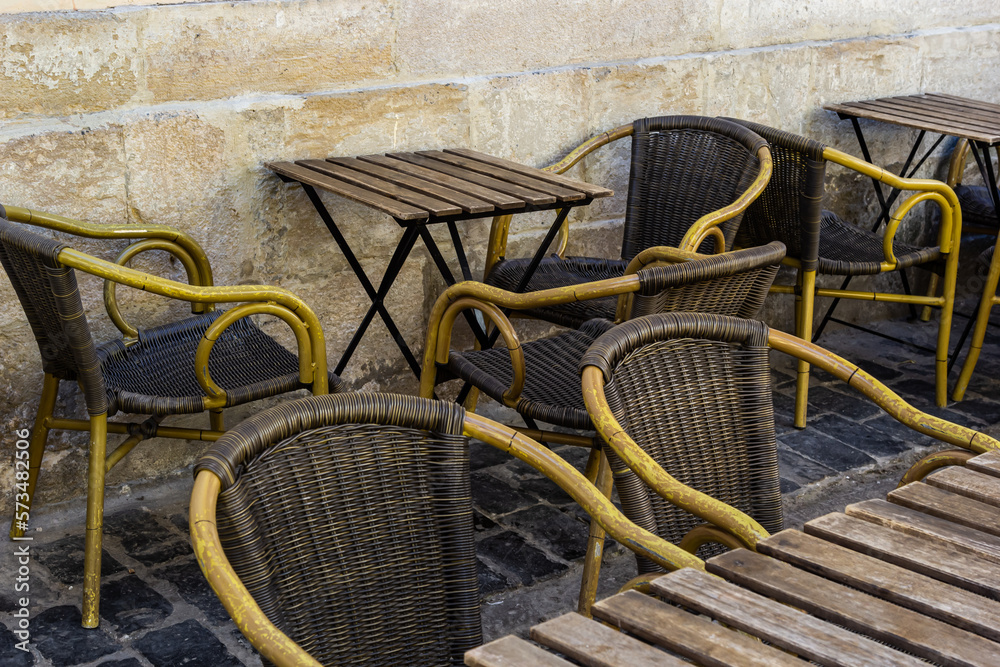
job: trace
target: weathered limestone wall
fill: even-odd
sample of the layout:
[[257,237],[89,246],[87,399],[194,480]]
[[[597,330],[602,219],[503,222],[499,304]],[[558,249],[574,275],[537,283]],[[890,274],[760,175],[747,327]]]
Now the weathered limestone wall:
[[[367,304],[347,264],[298,186],[285,186],[262,165],[270,160],[465,146],[539,166],[550,162],[593,134],[643,116],[678,113],[737,116],[804,133],[857,154],[851,127],[821,109],[823,103],[936,90],[1000,102],[996,81],[1000,72],[1000,6],[993,0],[957,4],[931,0],[785,3],[754,0],[508,0],[247,0],[0,15],[0,201],[96,222],[170,224],[187,230],[210,251],[218,284],[271,283],[295,291],[313,305],[324,325],[332,358],[345,346]],[[38,353],[6,277],[0,278],[0,452],[9,457],[15,428],[29,427],[41,385]],[[412,391],[415,385],[384,328],[377,320],[345,375],[355,388]],[[426,312],[441,281],[422,252],[414,253],[388,303],[408,340],[420,349]],[[370,272],[379,276],[400,233],[392,221],[332,197],[326,201]],[[63,499],[83,494],[87,442],[79,434],[51,437],[41,482],[41,500]],[[571,250],[614,254],[625,197],[620,195],[579,212]],[[163,442],[140,448],[110,475],[115,483],[176,471],[194,459],[201,446]],[[611,146],[576,169],[574,175],[624,191],[627,146]],[[866,125],[874,154],[887,167],[901,162],[912,135],[904,130]],[[516,221],[512,250],[527,253],[548,217]],[[89,281],[89,316],[100,340],[116,334],[101,312],[99,284]],[[181,311],[150,299],[132,298],[129,313],[147,322]],[[488,223],[464,228],[475,270],[481,270]],[[853,177],[835,178],[840,192],[868,185]],[[110,258],[122,249],[88,242],[84,248]],[[182,280],[177,266],[154,262],[145,266]],[[81,411],[68,387],[59,400],[62,410]],[[11,498],[12,475],[2,474],[0,493]],[[775,306],[768,316],[787,323],[787,307]],[[856,209],[871,206],[875,197],[867,189]]]

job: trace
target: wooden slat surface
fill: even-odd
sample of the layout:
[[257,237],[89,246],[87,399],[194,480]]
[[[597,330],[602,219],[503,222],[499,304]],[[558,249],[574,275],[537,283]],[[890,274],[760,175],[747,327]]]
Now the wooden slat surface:
[[534,190],[552,195],[562,202],[577,201],[586,197],[585,193],[577,189],[570,189],[533,176],[529,176],[497,165],[445,151],[418,151],[417,154],[447,163],[480,174],[519,185]]
[[393,183],[347,168],[341,165],[320,160],[301,160],[296,164],[333,177],[374,193],[400,201],[425,210],[432,216],[440,216],[457,215],[463,212],[461,207],[434,197],[402,187]]
[[532,627],[530,631],[531,639],[589,667],[684,667],[686,663],[632,637],[575,613],[570,613]]
[[881,641],[895,648],[944,665],[980,666],[995,665],[1000,653],[1000,645],[991,641],[916,612],[831,581],[765,555],[742,549],[724,553],[708,561],[708,571],[755,592],[807,612],[812,615]]
[[480,186],[517,197],[531,205],[547,205],[556,203],[557,198],[553,195],[531,189],[512,183],[469,171],[460,167],[425,156],[411,153],[391,153],[389,157],[412,163],[421,166],[474,183]]
[[738,665],[746,667],[801,667],[803,663],[797,658],[748,636],[726,628],[702,616],[695,615],[636,591],[629,591],[598,602],[591,608],[595,617],[692,660],[697,664],[707,667],[724,667],[728,665]]
[[355,158],[328,158],[329,162],[375,177],[383,181],[399,185],[415,191],[421,192],[458,206],[466,213],[486,213],[494,210],[494,206],[489,202],[479,199],[460,191],[398,171],[387,168]]
[[786,605],[768,599],[689,567],[653,580],[652,587],[655,592],[669,600],[687,607],[823,665],[849,665],[853,667],[900,665],[924,665],[922,661],[879,644],[871,640],[816,618]]
[[427,211],[395,200],[352,185],[302,166],[287,162],[280,162],[267,164],[271,170],[302,183],[308,184],[369,206],[385,212],[400,220],[426,220],[429,216]]
[[967,526],[1000,537],[1000,512],[996,507],[956,493],[921,482],[908,484],[889,493],[888,498],[890,502],[916,510],[928,515],[945,519],[955,524]]
[[406,174],[433,181],[455,190],[465,193],[488,202],[503,210],[523,208],[525,203],[522,199],[475,184],[463,179],[438,172],[423,166],[381,155],[364,155],[356,159],[377,165]]
[[851,549],[796,530],[784,530],[757,544],[759,552],[813,573],[938,619],[996,641],[1000,641],[1000,603]]
[[944,553],[957,552],[971,554],[1000,564],[1000,538],[941,518],[932,516],[907,507],[877,499],[849,505],[845,509],[845,513],[849,516],[862,519],[906,534],[920,537],[938,545]]
[[594,198],[613,196],[613,191],[556,173],[531,168],[512,161],[492,156],[468,149],[460,148],[456,149],[445,149],[444,153],[451,153],[498,166],[502,167],[508,170],[523,174],[574,190],[581,191]]
[[985,142],[991,145],[1000,143],[1000,106],[985,102],[948,95],[930,93],[919,95],[903,96],[825,105],[825,109],[846,115],[882,121],[913,128],[931,131]]
[[921,538],[905,534],[839,513],[833,513],[805,523],[805,532],[928,576],[996,600],[1000,600],[1000,569],[994,563],[969,554],[948,553],[938,545]]
[[950,466],[934,472],[923,480],[928,484],[978,501],[996,507],[1000,507],[1000,478],[963,466]]
[[527,665],[534,665],[540,667],[572,667],[572,663],[552,654],[537,646],[526,641],[513,636],[506,636],[466,652],[464,656],[464,663],[470,667],[519,667]]
[[966,468],[996,477],[1000,477],[1000,451],[994,450],[977,456],[966,463]]

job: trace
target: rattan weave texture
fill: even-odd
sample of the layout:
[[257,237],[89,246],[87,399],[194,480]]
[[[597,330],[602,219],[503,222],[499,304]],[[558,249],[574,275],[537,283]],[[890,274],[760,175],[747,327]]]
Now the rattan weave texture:
[[983,186],[970,186],[959,184],[954,187],[955,193],[959,200],[964,224],[990,228],[996,228],[998,224],[995,210],[987,188]]
[[[760,137],[740,126],[721,119],[695,116],[669,116],[634,120],[627,203],[620,260],[602,260],[583,257],[547,258],[532,277],[526,291],[583,283],[621,275],[628,261],[643,249],[659,245],[677,247],[692,224],[703,216],[732,204],[750,187],[760,168],[757,151],[766,144]],[[565,326],[578,327],[586,320],[598,317],[613,318],[615,305],[607,299],[584,304],[571,304],[532,310],[531,315]],[[503,259],[494,266],[484,282],[512,291],[517,288],[529,263],[528,259]],[[720,226],[727,240],[727,250],[731,249],[743,215],[737,215]],[[707,241],[699,251],[712,251],[712,241]]]
[[467,439],[461,434],[464,410],[458,405],[399,396],[343,394],[307,398],[273,408],[236,426],[208,451],[195,470],[210,469],[224,481],[217,514],[220,538],[232,566],[271,621],[322,664],[381,665],[461,665],[464,652],[482,642],[473,526]]
[[[676,479],[752,516],[770,533],[782,530],[782,512],[775,436],[766,325],[757,321],[702,313],[666,313],[630,320],[604,334],[584,355],[580,366],[597,366],[605,377],[605,394],[613,413],[630,437]],[[634,522],[675,543],[702,520],[663,500],[641,483],[612,450],[606,447],[625,514]],[[643,571],[656,568],[647,561],[639,563]]]

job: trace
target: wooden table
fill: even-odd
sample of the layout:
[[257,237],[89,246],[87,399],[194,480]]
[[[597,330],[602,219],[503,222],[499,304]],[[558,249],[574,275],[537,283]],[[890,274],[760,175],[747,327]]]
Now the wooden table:
[[[470,150],[458,148],[441,150],[269,163],[268,167],[285,181],[300,183],[334,238],[372,303],[335,368],[336,374],[342,372],[375,315],[379,314],[414,373],[419,377],[420,366],[384,305],[384,300],[418,237],[422,239],[446,283],[451,286],[456,280],[426,226],[444,222],[448,227],[464,280],[472,280],[467,258],[458,232],[457,222],[495,216],[558,209],[559,213],[529,266],[523,289],[571,208],[588,204],[595,198],[612,196],[611,190]],[[318,189],[353,200],[391,216],[404,230],[376,290],[318,194]],[[465,312],[475,333],[486,344],[485,334],[470,314]]]
[[804,531],[786,530],[760,543],[757,552],[733,550],[707,561],[708,573],[688,568],[661,577],[652,583],[657,596],[678,606],[632,591],[596,603],[593,615],[613,627],[571,613],[533,627],[529,633],[537,645],[509,635],[466,653],[466,665],[489,667],[504,665],[684,665],[677,655],[701,665],[804,665],[797,656],[825,665],[927,665],[913,656],[948,665],[1000,665],[1000,453],[990,453],[971,459],[966,467],[942,468],[922,481],[891,492],[886,500],[865,501],[806,523]]

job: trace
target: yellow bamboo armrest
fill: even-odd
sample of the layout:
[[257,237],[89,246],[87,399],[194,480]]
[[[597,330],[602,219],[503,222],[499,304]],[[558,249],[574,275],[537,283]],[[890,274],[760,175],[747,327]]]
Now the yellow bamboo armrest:
[[209,304],[217,303],[264,302],[274,302],[296,315],[307,329],[312,355],[312,370],[309,378],[302,378],[303,383],[312,384],[314,393],[320,394],[328,392],[328,380],[325,339],[319,320],[309,306],[293,293],[282,288],[258,285],[222,286],[205,286],[191,285],[151,275],[88,255],[71,248],[65,248],[58,254],[58,260],[65,265],[81,271],[137,289],[187,302]]

